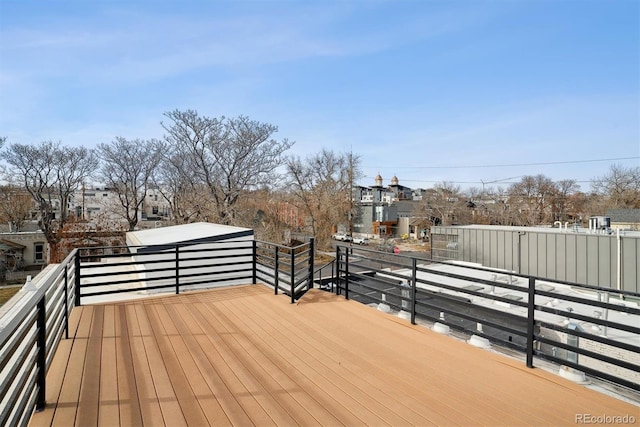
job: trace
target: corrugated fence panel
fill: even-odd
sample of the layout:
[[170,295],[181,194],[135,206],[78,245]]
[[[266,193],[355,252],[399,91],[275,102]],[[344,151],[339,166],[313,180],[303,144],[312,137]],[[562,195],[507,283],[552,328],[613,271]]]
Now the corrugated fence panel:
[[638,262],[640,259],[640,239],[625,239],[623,238],[621,243],[622,261],[621,276],[622,274],[622,288],[627,291],[640,292],[640,269],[638,266]]
[[587,280],[586,284],[597,286],[598,284],[600,260],[599,248],[600,250],[599,241],[599,236],[589,235],[586,240],[587,242],[586,260],[587,268]]
[[[565,232],[557,233],[525,229],[485,228],[470,228],[450,226],[442,226],[431,229],[434,234],[456,234],[458,239],[458,259],[482,264],[488,267],[507,269],[526,274],[560,280],[616,289],[618,285],[618,243],[616,235]],[[620,239],[621,253],[621,278],[620,285],[623,290],[640,293],[640,237],[622,235]]]
[[567,236],[565,240],[567,244],[565,249],[566,251],[566,260],[565,264],[566,274],[565,280],[572,282],[577,282],[577,235],[574,234]]

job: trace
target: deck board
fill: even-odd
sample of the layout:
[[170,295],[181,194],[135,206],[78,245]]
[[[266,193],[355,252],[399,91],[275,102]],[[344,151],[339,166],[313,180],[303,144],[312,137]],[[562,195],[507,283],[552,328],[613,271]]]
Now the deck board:
[[640,408],[563,379],[542,369],[527,369],[522,362],[472,346],[354,302],[314,289],[295,304],[260,284],[74,308],[69,325],[74,339],[62,340],[48,373],[47,408],[32,417],[31,426],[109,425],[170,425],[288,425],[575,425],[575,414],[640,415]]

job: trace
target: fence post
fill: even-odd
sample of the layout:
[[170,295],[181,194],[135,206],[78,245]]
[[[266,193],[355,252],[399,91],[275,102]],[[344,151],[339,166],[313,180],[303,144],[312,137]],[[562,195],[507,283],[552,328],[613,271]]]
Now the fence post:
[[309,278],[307,290],[308,288],[308,290],[314,287],[314,237],[310,238],[309,247]]
[[412,258],[412,267],[411,290],[411,323],[416,324],[415,317],[416,319],[416,304],[417,282],[417,262],[416,258]]
[[535,314],[535,279],[532,277],[530,277],[528,287],[528,304],[527,327],[526,357],[526,366],[529,368],[533,368],[533,348],[534,336]]
[[275,295],[278,295],[279,281],[279,250],[278,246],[274,246],[275,248],[275,253],[274,257],[275,267],[274,276],[275,274],[274,281],[274,285]]
[[43,294],[37,305],[37,329],[38,333],[37,340],[38,349],[37,360],[37,369],[38,367],[37,382],[38,390],[36,400],[36,411],[43,411],[46,405],[46,310],[45,295]]
[[175,255],[175,271],[176,269],[175,277],[176,275],[175,284],[176,289],[175,292],[177,294],[179,294],[179,283],[180,279],[179,272],[179,244],[176,244]]
[[[340,295],[341,294],[340,289],[340,250],[339,246],[336,246],[335,267],[335,276],[336,291],[336,295]],[[334,268],[333,266],[332,269],[332,273],[333,275]]]
[[295,251],[293,247],[291,247],[290,250],[290,282],[291,304],[295,303],[294,292],[295,294]]
[[257,283],[257,242],[254,238],[252,248],[253,253],[252,274],[252,283],[255,284]]
[[65,339],[69,339],[69,328],[68,319],[69,315],[68,302],[68,264],[64,264],[64,306],[65,314],[64,312],[65,330]]
[[75,285],[75,306],[81,306],[80,283],[81,276],[80,271],[80,249],[78,249],[75,256],[74,260],[75,280],[74,279]]
[[349,251],[348,247],[346,251],[345,249],[345,299],[349,300]]

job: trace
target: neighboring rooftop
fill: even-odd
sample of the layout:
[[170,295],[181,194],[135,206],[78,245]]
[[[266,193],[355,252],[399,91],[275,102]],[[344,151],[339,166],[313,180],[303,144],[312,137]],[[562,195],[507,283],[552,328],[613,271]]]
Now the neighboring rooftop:
[[143,246],[184,243],[196,243],[206,240],[224,240],[249,236],[253,236],[253,229],[203,222],[185,224],[131,232],[126,233],[128,245]]
[[541,369],[528,369],[520,361],[472,346],[338,296],[312,289],[295,305],[263,285],[250,285],[125,302],[75,307],[71,319],[71,338],[62,341],[48,373],[47,408],[32,417],[31,425],[253,425],[575,425],[578,416],[586,414],[637,417],[638,407],[558,377]]
[[640,209],[614,209],[607,211],[606,216],[610,217],[612,222],[621,223],[635,223],[640,224]]

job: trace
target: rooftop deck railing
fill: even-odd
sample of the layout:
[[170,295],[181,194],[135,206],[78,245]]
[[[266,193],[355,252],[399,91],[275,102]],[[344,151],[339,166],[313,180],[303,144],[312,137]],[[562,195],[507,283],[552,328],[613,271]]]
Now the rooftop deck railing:
[[[336,263],[330,267],[335,277],[329,286],[347,298],[404,312],[413,323],[423,319],[522,352],[530,368],[540,360],[547,360],[636,391],[640,391],[640,323],[639,294],[513,274],[503,271],[456,263],[436,262],[341,245],[336,250]],[[321,269],[313,270],[313,241],[293,248],[266,242],[246,241],[242,242],[201,242],[197,245],[178,245],[138,248],[88,248],[75,250],[60,264],[48,266],[1,309],[0,326],[0,425],[26,425],[33,410],[45,407],[46,373],[60,340],[68,336],[68,317],[72,307],[118,293],[180,292],[220,285],[263,282],[273,288],[275,293],[286,293],[293,301],[313,285],[313,279]]]
[[585,374],[640,392],[640,294],[515,274],[502,270],[484,268],[467,263],[437,262],[400,255],[393,255],[359,247],[339,245],[336,250],[336,293],[386,311],[394,310],[415,324],[418,319],[433,322],[439,330],[454,330],[471,336],[470,342],[480,345],[494,344],[523,353],[529,368],[542,359],[561,365],[561,374],[579,382]]
[[180,292],[211,287],[262,282],[273,287],[275,293],[282,292],[290,295],[292,303],[313,285],[313,241],[294,247],[290,247],[252,240],[226,242],[214,241],[188,245],[183,244],[140,247],[92,247],[73,250],[62,263],[49,266],[31,281],[11,300],[0,309],[0,426],[26,426],[33,411],[44,409],[46,402],[46,374],[61,339],[69,338],[68,317],[72,308],[88,302],[105,300],[116,294],[128,293],[149,295],[162,292]]
[[63,337],[68,338],[68,316],[74,304],[76,289],[74,284],[78,274],[74,261],[78,255],[75,249],[61,264],[50,265],[32,280],[28,281],[21,291],[2,307],[0,321],[0,426],[23,426],[27,424],[34,409],[44,409],[45,403],[46,373],[60,341]]

